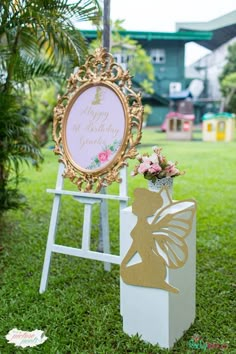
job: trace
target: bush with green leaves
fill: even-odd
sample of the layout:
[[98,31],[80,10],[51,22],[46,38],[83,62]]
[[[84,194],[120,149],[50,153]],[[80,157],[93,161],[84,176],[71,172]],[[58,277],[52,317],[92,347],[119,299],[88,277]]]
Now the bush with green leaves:
[[219,78],[220,82],[221,90],[224,97],[224,109],[230,111],[228,112],[236,113],[236,43],[233,43],[235,44],[229,46],[228,49],[227,63],[225,65],[221,74]]
[[79,21],[83,20],[98,21],[100,14],[99,6],[97,0],[80,0],[76,1],[62,0],[39,0],[35,1],[25,0],[14,1],[10,0],[2,0],[0,6],[0,119],[0,215],[6,210],[17,207],[22,204],[23,198],[18,191],[18,185],[20,178],[20,167],[22,163],[32,164],[37,167],[42,160],[41,152],[30,123],[30,105],[27,99],[33,84],[39,81],[44,82],[54,82],[68,76],[74,67],[80,64],[86,52],[86,43],[80,32],[76,30],[72,21]]

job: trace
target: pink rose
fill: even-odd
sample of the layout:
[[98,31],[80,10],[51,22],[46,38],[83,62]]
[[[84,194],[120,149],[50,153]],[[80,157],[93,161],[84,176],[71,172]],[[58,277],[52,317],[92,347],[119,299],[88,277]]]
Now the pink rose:
[[179,170],[173,165],[169,166],[167,166],[165,170],[166,171],[166,175],[170,177],[174,176],[179,174]]
[[141,163],[138,169],[138,172],[141,174],[145,173],[150,168],[150,164],[145,162],[143,163]]
[[159,164],[155,163],[151,165],[151,169],[152,168],[154,172],[160,172],[162,169]]
[[112,152],[110,151],[112,150],[106,150],[104,151],[99,153],[98,156],[99,161],[103,163],[104,162],[108,161],[109,158]]
[[113,151],[109,150],[104,151],[107,153],[108,157],[111,157],[109,156],[113,153],[111,152]]

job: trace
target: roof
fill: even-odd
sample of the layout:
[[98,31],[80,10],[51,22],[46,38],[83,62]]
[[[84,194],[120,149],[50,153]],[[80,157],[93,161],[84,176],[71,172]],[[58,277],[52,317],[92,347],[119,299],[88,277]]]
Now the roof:
[[183,100],[189,98],[193,97],[192,96],[191,92],[187,89],[181,91],[179,92],[175,92],[170,94],[169,99],[174,100]]
[[194,121],[195,117],[195,115],[191,114],[184,114],[177,112],[170,112],[166,115],[166,119],[171,119],[175,118],[179,120],[183,120]]
[[202,120],[219,119],[236,118],[236,115],[232,113],[224,112],[220,113],[207,113],[202,116]]
[[176,29],[179,33],[188,31],[191,33],[196,33],[196,31],[207,32],[211,32],[212,36],[211,40],[192,40],[195,42],[211,50],[213,50],[217,48],[228,41],[236,36],[236,10],[227,14],[212,20],[208,22],[184,22],[176,23]]
[[[162,106],[168,106],[169,104],[169,100],[168,98],[158,94],[159,93],[154,92],[153,94],[149,94],[145,92],[142,92],[142,96],[143,100],[152,102],[157,105]],[[132,77],[132,82],[135,88],[139,90],[142,90],[142,87],[141,87],[139,82],[133,78]]]
[[165,97],[156,93],[150,94],[152,95],[143,93],[142,95],[143,99],[144,100],[152,102],[155,104],[159,105],[160,106],[169,106],[169,102],[168,98]]
[[[154,40],[178,40],[186,42],[193,41],[207,41],[211,39],[212,37],[212,33],[208,31],[192,31],[170,32],[159,32],[139,31],[119,31],[120,35],[128,36],[133,39],[138,41],[141,40],[145,40],[149,41]],[[97,31],[93,30],[81,30],[81,32],[85,37],[89,39],[93,39],[97,38]]]

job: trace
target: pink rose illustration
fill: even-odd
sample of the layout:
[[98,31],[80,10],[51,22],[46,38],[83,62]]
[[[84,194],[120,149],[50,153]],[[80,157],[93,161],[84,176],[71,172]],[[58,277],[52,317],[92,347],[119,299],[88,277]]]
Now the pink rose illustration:
[[101,163],[103,163],[107,161],[108,161],[109,158],[112,152],[110,151],[112,150],[106,150],[102,152],[101,151],[98,155],[98,158]]

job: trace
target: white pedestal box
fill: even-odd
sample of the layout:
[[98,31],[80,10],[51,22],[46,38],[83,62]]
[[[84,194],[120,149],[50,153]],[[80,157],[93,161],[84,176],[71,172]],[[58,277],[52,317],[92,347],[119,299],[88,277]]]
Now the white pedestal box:
[[[176,269],[167,269],[167,273],[166,282],[179,289],[179,293],[174,293],[161,289],[130,285],[126,284],[121,278],[120,283],[120,294],[121,314],[123,318],[123,328],[124,332],[131,336],[136,334],[140,335],[143,340],[152,344],[157,344],[161,347],[166,348],[171,348],[174,344],[192,324],[195,318],[195,294],[196,272],[196,216],[194,216],[191,233],[185,238],[188,248],[188,259],[182,268]],[[130,234],[137,222],[137,218],[132,212],[132,208],[128,207],[121,211],[120,228],[120,251],[121,259],[123,259],[131,245],[132,241]]]

